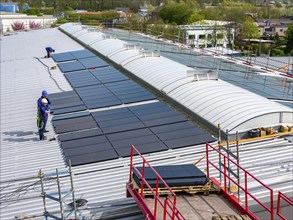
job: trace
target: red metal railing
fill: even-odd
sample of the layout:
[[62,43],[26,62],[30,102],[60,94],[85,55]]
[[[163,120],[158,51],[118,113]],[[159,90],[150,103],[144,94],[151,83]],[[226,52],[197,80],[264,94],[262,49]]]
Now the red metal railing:
[[[277,214],[281,219],[286,220],[287,218],[282,215],[280,210],[281,208],[281,204],[280,206],[281,200],[282,199],[290,205],[293,206],[293,201],[285,195],[283,193],[279,192],[278,191],[278,195],[277,210]],[[291,215],[290,218],[292,217]]]
[[[274,218],[274,209],[273,194],[273,190],[267,186],[247,171],[235,162],[219,151],[214,147],[207,143],[206,146],[206,155],[207,177],[210,178],[209,175],[209,165],[211,165],[223,175],[224,179],[224,184],[223,189],[226,194],[227,192],[227,179],[234,183],[239,188],[244,191],[245,195],[245,206],[243,207],[245,211],[251,218],[256,219],[260,219],[252,213],[249,209],[248,204],[248,196],[249,196],[260,205],[267,211],[270,213],[271,220],[275,219]],[[248,187],[248,177],[252,178],[254,180],[259,184],[269,190],[270,194],[270,207],[268,207],[260,201],[252,194],[249,192]],[[227,174],[227,165],[228,161],[233,164],[243,172],[244,172],[244,186],[241,186],[241,184],[238,184],[237,181],[233,180],[230,175]],[[210,149],[218,153],[221,160],[221,162],[223,157],[224,163],[223,170],[209,160],[209,151]]]
[[[151,209],[144,211],[147,219],[157,219],[158,205],[160,205],[163,210],[163,219],[170,219],[174,220],[176,219],[181,220],[185,220],[185,219],[176,206],[176,195],[173,191],[156,171],[141,154],[132,144],[131,148],[130,161],[130,166],[129,183],[133,182],[132,181],[132,172],[135,170],[137,174],[141,177],[140,193],[133,192],[133,188],[128,187],[128,191],[132,189],[132,192],[128,192],[133,196],[136,196],[138,201],[145,204],[139,204],[140,207],[143,207],[143,209],[147,209],[146,205],[144,201],[144,190],[146,186],[151,192],[155,199],[153,211],[151,213],[147,212]],[[156,188],[154,189],[152,188],[145,178],[145,167],[148,166],[156,176]],[[159,182],[162,182],[166,188],[169,192],[168,194],[172,196],[173,200],[168,196],[165,197],[164,202],[159,196]],[[136,167],[133,162],[133,158],[135,151],[139,155],[142,160],[142,169],[141,173]]]

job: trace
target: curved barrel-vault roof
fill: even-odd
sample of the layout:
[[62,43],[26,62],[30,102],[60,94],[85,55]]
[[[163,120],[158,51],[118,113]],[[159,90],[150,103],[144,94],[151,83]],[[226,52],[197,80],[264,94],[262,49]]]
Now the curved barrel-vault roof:
[[[198,71],[158,55],[153,55],[141,49],[126,49],[127,42],[117,39],[104,39],[91,45],[92,48],[109,59],[118,64],[128,71],[177,102],[204,120],[216,127],[220,124],[223,131],[227,130],[231,133],[238,131],[246,131],[254,128],[275,126],[283,124],[293,124],[293,116],[292,109],[253,93],[213,77],[209,78],[209,74],[202,71]],[[67,28],[63,30],[70,35],[70,33]],[[81,36],[85,39],[85,34]]]

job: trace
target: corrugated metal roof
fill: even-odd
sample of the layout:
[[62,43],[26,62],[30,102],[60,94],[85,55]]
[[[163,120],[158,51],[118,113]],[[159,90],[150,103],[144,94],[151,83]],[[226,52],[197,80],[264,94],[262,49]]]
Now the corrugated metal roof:
[[[42,58],[45,54],[45,46],[52,46],[58,52],[62,52],[83,49],[80,45],[55,29],[45,29],[36,31],[22,32],[8,36],[1,36],[1,121],[1,154],[0,167],[1,203],[0,207],[1,211],[0,219],[11,219],[22,213],[41,216],[43,212],[42,200],[40,196],[41,190],[36,176],[40,168],[50,177],[57,167],[66,176],[61,178],[61,190],[67,192],[70,188],[70,181],[65,171],[67,170],[58,141],[44,142],[37,141],[36,116],[36,101],[44,88],[50,93],[60,92],[59,86],[62,90],[69,91],[71,88],[59,70],[51,70],[52,77],[47,73],[47,68],[33,57]],[[241,145],[240,150],[241,164],[266,183],[273,184],[274,189],[280,189],[284,192],[292,192],[291,186],[292,176],[292,144],[283,138],[270,139]],[[114,160],[73,167],[76,197],[87,199],[90,204],[121,198],[125,198],[125,185],[128,179],[129,171],[129,158],[121,158]],[[153,165],[182,164],[193,163],[205,154],[205,145],[200,145],[181,149],[171,150],[145,155],[146,159]],[[47,193],[57,193],[57,187],[54,180],[49,179],[44,186]],[[57,202],[47,200],[48,211],[56,211],[60,208]],[[51,59],[40,59],[49,67],[56,65]],[[55,136],[51,123],[48,123],[49,137]],[[254,189],[265,197],[268,196],[256,186]],[[198,166],[202,171],[205,167],[204,159]],[[65,203],[70,203],[70,197]],[[133,162],[140,162],[137,158]],[[263,161],[262,164],[255,161]],[[217,177],[215,173],[211,174]],[[274,175],[274,181],[271,180]]]

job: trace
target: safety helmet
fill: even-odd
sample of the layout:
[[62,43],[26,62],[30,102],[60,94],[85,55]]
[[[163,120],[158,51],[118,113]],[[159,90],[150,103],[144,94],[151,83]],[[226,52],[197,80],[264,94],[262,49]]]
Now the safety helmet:
[[42,96],[47,96],[48,94],[46,90],[43,90],[42,92]]
[[46,98],[43,98],[41,101],[42,104],[48,104],[48,102]]

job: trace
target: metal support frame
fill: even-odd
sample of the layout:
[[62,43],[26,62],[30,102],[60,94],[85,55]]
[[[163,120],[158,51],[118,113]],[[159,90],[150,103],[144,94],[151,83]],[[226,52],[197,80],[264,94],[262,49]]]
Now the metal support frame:
[[[48,217],[58,220],[64,220],[74,211],[75,219],[78,220],[76,202],[74,192],[73,180],[72,173],[71,165],[71,161],[69,161],[69,166],[68,171],[70,179],[71,188],[69,192],[67,192],[65,196],[62,197],[61,185],[60,184],[61,180],[60,173],[56,167],[56,180],[58,192],[58,198],[46,193],[44,187],[44,180],[45,174],[41,171],[43,170],[39,170],[38,177],[40,178],[41,186],[41,196],[43,200],[44,213],[42,214],[44,215],[46,220],[48,220]],[[60,217],[57,216],[51,213],[47,210],[46,203],[46,198],[58,202],[60,207]],[[64,198],[69,195],[70,194],[72,195],[73,205],[73,209],[66,217],[65,215],[63,207]]]

